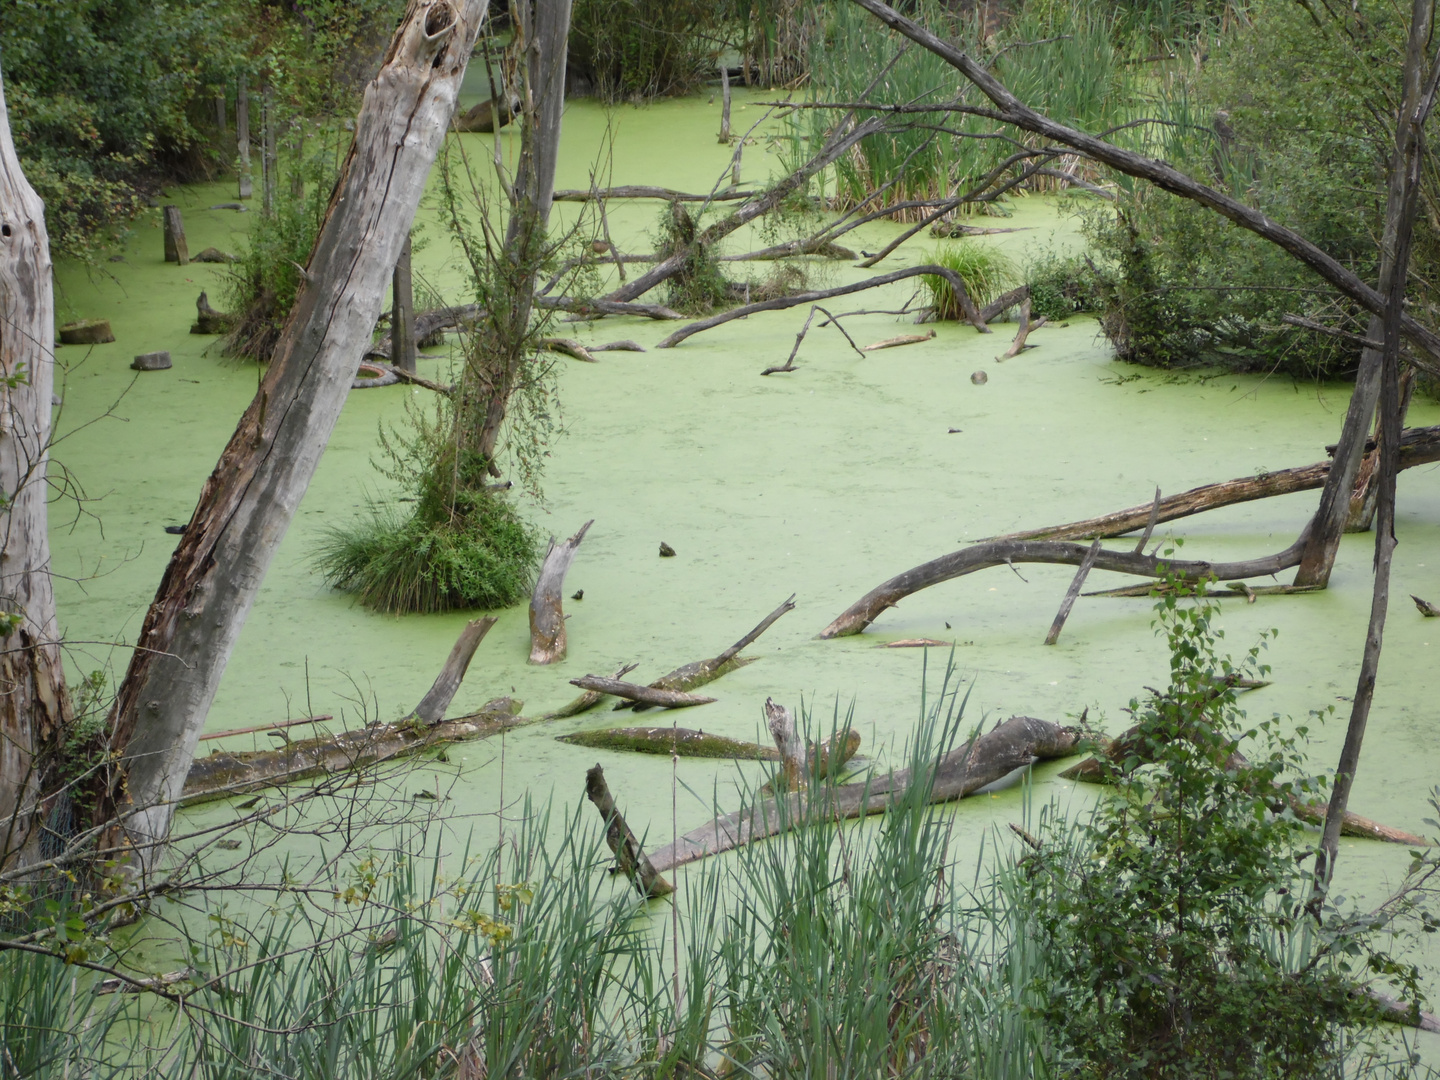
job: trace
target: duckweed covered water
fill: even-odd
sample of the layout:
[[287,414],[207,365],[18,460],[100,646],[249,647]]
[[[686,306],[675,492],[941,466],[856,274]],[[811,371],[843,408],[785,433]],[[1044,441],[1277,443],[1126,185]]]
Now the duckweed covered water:
[[[452,713],[513,693],[531,714],[559,707],[577,693],[567,680],[637,662],[636,680],[718,653],[794,591],[798,605],[749,650],[762,658],[707,688],[719,701],[685,713],[681,723],[742,740],[758,737],[764,698],[810,706],[823,722],[852,703],[865,754],[886,763],[918,720],[923,668],[943,668],[946,651],[876,647],[901,638],[953,640],[955,661],[970,684],[969,717],[990,723],[1018,712],[1060,721],[1087,708],[1114,732],[1128,725],[1122,708],[1147,685],[1163,686],[1168,663],[1146,599],[1080,600],[1056,648],[1040,644],[1074,569],[1036,566],[985,571],[912,596],[858,637],[822,642],[814,635],[856,598],[889,576],[987,535],[1098,514],[1203,483],[1320,460],[1340,428],[1349,388],[1261,378],[1172,376],[1119,365],[1088,318],[1032,333],[1033,350],[1000,364],[1012,332],[941,324],[933,341],[856,357],[834,330],[811,329],[792,373],[760,378],[790,352],[805,308],[735,321],[667,351],[605,353],[597,365],[560,361],[564,434],[551,448],[543,505],[522,504],[539,528],[563,537],[595,518],[567,579],[569,659],[550,668],[529,667],[526,606],[505,610],[479,650]],[[164,264],[157,209],[138,225],[119,262],[58,270],[60,318],[109,317],[116,343],[57,352],[67,372],[55,462],[87,498],[51,507],[59,611],[74,676],[105,666],[118,678],[175,541],[163,528],[186,523],[200,487],[256,387],[257,370],[222,359],[216,339],[188,334],[199,290],[217,299],[224,267]],[[309,561],[323,533],[396,492],[374,469],[378,426],[402,423],[407,401],[426,406],[426,391],[400,386],[354,392],[244,629],[206,726],[213,731],[324,712],[349,725],[405,714],[427,689],[467,616],[380,617],[326,588]],[[1412,611],[1408,593],[1440,599],[1440,486],[1430,465],[1402,473],[1392,607],[1380,680],[1352,808],[1395,826],[1419,830],[1440,768],[1434,701],[1440,627]],[[1312,741],[1315,770],[1334,767],[1369,613],[1372,536],[1345,539],[1328,592],[1225,603],[1223,627],[1238,654],[1266,627],[1281,631],[1267,654],[1274,683],[1243,701],[1254,717],[1337,708]],[[562,745],[554,736],[630,716],[599,711],[511,733],[505,744],[505,790],[574,805],[598,753],[627,818],[656,845],[699,824],[761,765],[684,759],[673,824],[670,761]],[[586,187],[603,154],[614,164],[608,181],[708,191],[731,157],[715,140],[719,107],[696,98],[610,114],[585,101],[568,107],[560,187]],[[1313,492],[1231,508],[1169,526],[1189,557],[1242,558],[1285,548],[1314,508]],[[492,833],[500,788],[497,744],[452,748],[450,767],[427,764],[415,788],[441,785],[451,814]],[[252,215],[205,208],[234,198],[228,183],[176,190],[192,248],[239,249]],[[1028,248],[1077,243],[1054,199],[1017,199],[1012,217],[980,222],[1029,230],[985,238],[1018,259]],[[1408,864],[1404,850],[1345,839],[1339,874],[1351,896],[1378,895]],[[957,839],[974,851],[992,823],[1019,818],[1022,794],[1015,788],[959,804]],[[461,280],[429,204],[416,269],[457,298]],[[629,337],[650,348],[675,325],[625,318],[556,330],[596,344]],[[609,225],[624,249],[644,252],[660,203],[611,206]],[[922,261],[935,242],[918,238],[875,272],[824,263],[815,277],[835,283]],[[861,344],[907,331],[909,321],[878,313],[845,320]],[[908,283],[834,302],[833,311],[900,307],[914,288]],[[1093,795],[1038,768],[1036,798],[1087,802]],[[747,180],[779,170],[778,155],[761,141],[744,154]],[[169,349],[174,369],[137,375],[127,367],[136,353]],[[851,233],[844,242],[875,251],[897,228],[883,223]],[[739,93],[735,127],[744,131],[762,97]],[[1440,407],[1418,400],[1408,423],[1440,423]],[[471,161],[483,166],[492,137],[464,136]],[[444,377],[443,349],[421,361],[426,374]],[[1122,584],[1118,576],[1095,572],[1090,588]],[[228,740],[233,749],[267,744],[264,736]],[[746,231],[727,250],[769,241]],[[739,264],[738,271],[763,275],[769,264]]]

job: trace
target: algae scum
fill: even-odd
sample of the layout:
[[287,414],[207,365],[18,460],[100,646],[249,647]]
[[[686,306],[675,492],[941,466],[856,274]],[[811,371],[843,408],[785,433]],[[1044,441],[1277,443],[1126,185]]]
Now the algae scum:
[[[684,713],[680,724],[745,741],[763,734],[763,700],[808,706],[818,724],[852,707],[864,754],[884,768],[915,728],[927,666],[933,686],[950,650],[876,647],[903,638],[954,642],[954,661],[969,688],[968,719],[990,725],[1015,713],[1061,721],[1084,710],[1114,733],[1129,723],[1121,709],[1146,686],[1163,686],[1168,662],[1146,599],[1081,599],[1055,648],[1041,644],[1074,568],[992,569],[916,594],[857,637],[821,642],[814,635],[851,602],[890,576],[984,536],[1091,516],[1208,482],[1317,461],[1338,432],[1349,388],[1249,377],[1179,378],[1118,365],[1090,319],[1033,332],[1034,349],[1001,364],[1013,326],[982,336],[966,325],[940,324],[933,340],[857,357],[833,329],[811,329],[792,373],[760,378],[762,368],[784,362],[807,311],[802,307],[733,322],[664,352],[652,349],[675,325],[622,317],[553,330],[595,344],[631,337],[651,351],[603,353],[597,365],[558,361],[563,434],[553,442],[541,504],[521,503],[538,528],[563,538],[595,518],[566,581],[569,657],[554,667],[531,668],[526,606],[501,611],[450,711],[457,715],[503,694],[523,699],[527,716],[558,708],[576,694],[568,679],[634,664],[637,682],[722,651],[793,591],[798,605],[745,654],[761,658],[706,688],[719,701]],[[119,676],[175,540],[164,528],[186,523],[201,485],[256,387],[256,369],[222,359],[216,339],[188,334],[200,289],[218,300],[224,267],[163,264],[158,209],[136,229],[119,262],[58,270],[60,316],[110,318],[117,342],[57,351],[66,373],[55,460],[86,501],[57,500],[51,517],[59,612],[74,677],[102,667]],[[325,587],[311,561],[319,537],[395,492],[374,468],[378,427],[404,423],[407,403],[428,409],[427,391],[401,385],[354,392],[244,629],[207,724],[210,732],[321,713],[347,726],[406,714],[428,688],[467,616],[375,616]],[[1432,701],[1440,625],[1419,618],[1406,594],[1440,599],[1440,491],[1431,465],[1401,474],[1393,600],[1376,700],[1351,808],[1397,827],[1419,830],[1440,764]],[[1274,683],[1243,700],[1253,719],[1338,707],[1312,740],[1312,767],[1331,768],[1338,753],[1370,603],[1371,535],[1346,538],[1328,592],[1224,603],[1227,646],[1238,655],[1267,627],[1281,631],[1266,655]],[[611,725],[617,714],[605,709],[512,732],[504,741],[503,790],[573,806],[597,757],[630,823],[656,847],[733,805],[737,773],[757,784],[763,764],[682,759],[674,818],[670,760],[561,744],[555,736]],[[608,114],[589,102],[569,106],[558,187],[588,187],[596,160],[614,158],[610,181],[709,191],[731,156],[715,139],[719,108],[696,98]],[[1229,508],[1170,525],[1189,558],[1241,558],[1284,548],[1309,516],[1315,492]],[[451,747],[448,763],[424,761],[410,785],[442,793],[441,813],[493,837],[502,784],[499,742]],[[253,215],[206,208],[234,197],[229,184],[176,190],[192,248],[238,249]],[[986,239],[1018,260],[1027,248],[1075,245],[1073,226],[1051,199],[1027,197],[1003,225],[1028,229]],[[1404,850],[1346,839],[1338,873],[1351,896],[1377,895],[1406,868]],[[1020,819],[1024,794],[1017,786],[956,805],[960,851],[975,851],[992,824]],[[460,275],[433,202],[423,207],[417,274],[462,303]],[[661,203],[613,205],[608,222],[623,250],[647,251]],[[845,320],[859,344],[911,331],[908,320],[875,313]],[[1048,764],[1035,769],[1035,800],[1090,800]],[[835,311],[901,307],[915,284],[836,301]],[[780,167],[763,140],[745,150],[747,181]],[[879,270],[926,262],[936,241],[917,238]],[[136,375],[133,355],[169,349],[174,369]],[[878,249],[899,227],[880,223],[852,234],[852,246]],[[838,283],[876,273],[825,262],[811,280]],[[1425,400],[1411,408],[1410,425],[1440,423],[1440,408]],[[422,359],[422,374],[444,379],[449,362],[441,349]],[[485,161],[491,137],[463,136],[471,161]],[[759,99],[738,94],[736,127],[744,131]],[[270,745],[263,735],[224,740],[230,750]],[[1130,583],[1097,571],[1087,589]],[[768,241],[744,231],[726,250]],[[731,264],[758,277],[768,264]]]

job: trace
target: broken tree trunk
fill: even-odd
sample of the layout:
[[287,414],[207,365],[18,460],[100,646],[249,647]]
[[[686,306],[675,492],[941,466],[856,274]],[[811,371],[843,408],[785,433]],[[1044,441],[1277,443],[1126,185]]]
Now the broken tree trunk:
[[412,374],[417,372],[417,337],[415,333],[415,320],[411,256],[412,252],[411,238],[406,236],[392,275],[392,302],[389,358],[392,365],[401,371]]
[[382,306],[392,270],[409,230],[487,6],[482,0],[414,0],[396,33],[376,78],[367,87],[355,134],[309,262],[308,273],[259,390],[212,473],[148,612],[109,721],[116,761],[98,811],[108,819],[123,814],[123,830],[145,870],[159,854],[213,696],[246,615],[332,431]]
[[[1202,486],[1159,500],[1155,521],[1162,523],[1226,506],[1322,487],[1332,466],[1330,461],[1321,462]],[[986,538],[995,541],[1026,540],[1067,540],[1117,537],[1146,526],[1156,505],[1152,502],[1091,519]],[[1418,465],[1440,461],[1440,426],[1406,429],[1401,440],[1398,467],[1403,470]]]
[[181,266],[188,265],[190,260],[180,207],[173,205],[167,205],[162,210],[163,228],[164,261],[177,263]]
[[238,198],[243,199],[251,198],[253,194],[253,182],[251,169],[250,150],[251,133],[250,128],[250,113],[247,77],[242,72],[238,78],[236,114],[237,127],[238,183]]
[[730,122],[731,108],[731,91],[727,66],[720,64],[720,70],[722,85],[722,107],[718,142],[728,145],[731,140],[731,126]]
[[469,664],[478,646],[497,620],[493,617],[484,617],[468,623],[459,636],[441,672],[426,695],[411,714],[411,718],[427,725],[432,725],[442,720],[468,669]]
[[764,706],[768,727],[776,745],[781,764],[781,771],[777,779],[785,791],[793,792],[807,786],[807,758],[805,741],[799,737],[793,713],[767,698]]
[[594,519],[592,519],[584,524],[577,533],[563,543],[559,543],[552,537],[534,588],[529,610],[531,641],[530,664],[545,665],[564,659],[567,647],[566,622],[562,604],[564,580],[578,548]]
[[1017,356],[1027,348],[1026,339],[1032,327],[1030,320],[1031,301],[1028,296],[1020,302],[1018,318],[1019,326],[1011,346],[1002,354],[996,357],[997,361],[1003,361]]
[[[566,705],[541,717],[547,720],[573,717],[593,708],[610,695],[604,692],[595,690],[587,690]],[[632,663],[621,667],[612,678],[619,680],[639,665]]]
[[[759,658],[739,658],[738,654],[756,640],[783,615],[795,609],[793,594],[740,639],[714,658],[690,663],[674,670],[649,684],[651,689],[681,692],[689,692]],[[616,709],[633,708],[638,713],[651,706],[637,700],[633,705],[624,702]]]
[[1079,749],[1080,731],[1033,718],[1014,716],[996,728],[945,755],[915,776],[909,768],[840,787],[818,786],[807,792],[761,798],[749,807],[713,820],[654,853],[652,863],[661,872],[806,824],[879,813],[911,792],[913,784],[923,785],[920,792],[930,804],[958,800],[1038,760],[1071,756]]
[[605,823],[607,844],[615,856],[619,869],[624,872],[645,899],[655,899],[674,892],[674,888],[656,869],[643,850],[616,807],[605,780],[601,766],[597,763],[586,774],[586,795],[596,807]]
[[[916,591],[986,568],[1017,563],[1082,564],[1090,552],[1086,546],[1058,541],[1017,541],[999,540],[977,544],[924,564],[884,582],[847,609],[820,633],[821,639],[859,634],[883,612]],[[1095,554],[1095,568],[1148,577],[1171,575],[1185,581],[1215,580],[1224,581],[1267,575],[1298,565],[1304,534],[1293,545],[1278,553],[1240,562],[1216,563],[1158,558],[1143,553],[1102,550]]]
[[0,81],[0,276],[0,396],[0,531],[0,617],[7,629],[0,641],[0,869],[30,862],[42,810],[39,799],[51,779],[41,774],[45,751],[63,743],[73,718],[63,672],[50,567],[47,524],[47,476],[54,378],[54,308],[52,270],[43,204],[23,174],[11,135],[3,85]]
[[958,274],[948,268],[935,264],[926,264],[895,271],[859,282],[824,290],[806,292],[741,306],[686,325],[671,334],[657,344],[655,348],[671,348],[693,335],[758,312],[784,309],[822,302],[834,297],[846,295],[921,275],[932,275],[944,278],[959,299],[968,321],[983,333],[991,332],[981,319],[978,310],[970,299]]
[[717,699],[667,690],[656,689],[611,678],[590,675],[571,680],[571,684],[583,689],[633,700],[657,707],[680,708],[712,703]]

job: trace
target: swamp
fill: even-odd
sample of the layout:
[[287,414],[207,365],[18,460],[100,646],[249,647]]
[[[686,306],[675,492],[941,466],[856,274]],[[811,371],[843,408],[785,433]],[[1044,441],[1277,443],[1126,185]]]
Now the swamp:
[[0,543],[0,1078],[29,1077],[1424,1077],[1440,1072],[1440,752],[1431,665],[1440,653],[1440,298],[1440,161],[1428,141],[1440,78],[1434,4],[1045,0],[169,0],[165,3],[0,0]]

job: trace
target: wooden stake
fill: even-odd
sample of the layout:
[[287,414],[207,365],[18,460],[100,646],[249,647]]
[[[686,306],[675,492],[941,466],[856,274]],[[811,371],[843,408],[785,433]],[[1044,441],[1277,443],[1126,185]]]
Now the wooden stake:
[[1101,549],[1101,540],[1097,538],[1081,563],[1059,609],[1043,644],[1052,645],[1056,643],[1076,599]]
[[162,210],[164,231],[164,258],[166,262],[176,262],[183,267],[189,263],[188,248],[180,209],[174,205],[166,205]]
[[407,237],[403,245],[392,276],[392,300],[390,346],[390,361],[395,368],[410,374],[417,373],[417,351],[414,333],[414,309],[411,259],[412,249],[411,239]]

